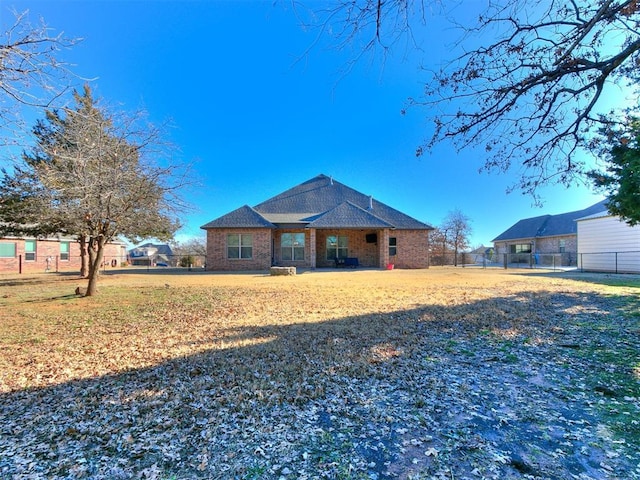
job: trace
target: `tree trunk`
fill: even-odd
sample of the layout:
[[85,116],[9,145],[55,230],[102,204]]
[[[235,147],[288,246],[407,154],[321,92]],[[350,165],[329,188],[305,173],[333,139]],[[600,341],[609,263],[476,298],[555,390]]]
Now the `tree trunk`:
[[87,239],[85,235],[81,235],[79,239],[80,247],[81,266],[80,273],[81,278],[87,278],[89,274],[89,269],[88,262],[89,262],[87,250]]
[[102,263],[104,252],[104,246],[106,242],[104,237],[101,236],[97,238],[90,238],[88,243],[89,265],[89,280],[87,290],[85,296],[94,296],[97,292],[97,283],[99,275],[101,263]]

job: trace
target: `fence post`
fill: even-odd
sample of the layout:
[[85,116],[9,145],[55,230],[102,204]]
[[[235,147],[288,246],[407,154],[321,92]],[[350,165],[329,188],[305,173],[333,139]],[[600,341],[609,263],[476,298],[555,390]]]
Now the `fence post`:
[[19,272],[17,273],[22,274],[22,257],[21,253],[18,257],[18,262]]
[[580,253],[580,271],[583,272],[584,272],[583,255],[583,253]]
[[615,252],[615,272],[617,275],[618,271],[618,252]]

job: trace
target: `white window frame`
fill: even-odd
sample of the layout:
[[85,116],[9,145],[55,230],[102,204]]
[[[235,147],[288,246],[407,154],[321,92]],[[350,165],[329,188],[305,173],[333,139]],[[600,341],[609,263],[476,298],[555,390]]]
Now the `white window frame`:
[[[71,242],[65,241],[61,241],[60,244],[60,250],[59,257],[60,261],[70,261],[70,246]],[[63,243],[67,245],[67,249],[65,253],[62,247]]]
[[[34,239],[27,239],[29,240],[24,240],[25,250],[25,257],[24,257],[26,262],[35,262],[37,257],[37,241]],[[33,247],[32,249],[28,249],[28,245]]]

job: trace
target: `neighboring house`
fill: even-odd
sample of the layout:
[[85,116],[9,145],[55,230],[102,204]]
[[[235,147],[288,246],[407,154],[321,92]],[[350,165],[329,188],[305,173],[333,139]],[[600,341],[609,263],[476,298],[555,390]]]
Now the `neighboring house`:
[[[494,248],[490,247],[480,246],[464,255],[471,259],[471,263],[480,264],[484,264],[495,261],[495,255]],[[465,261],[469,261],[466,258]]]
[[618,217],[605,211],[578,219],[577,224],[578,265],[583,270],[622,273],[640,273],[640,225],[632,227]]
[[[81,267],[80,246],[79,242],[73,237],[56,236],[47,238],[19,237],[6,237],[0,238],[0,273],[16,273],[50,271],[79,271]],[[118,267],[126,261],[126,245],[120,241],[113,241],[105,245],[104,256],[104,266]]]
[[561,265],[574,267],[577,263],[577,220],[583,217],[606,211],[606,199],[583,210],[554,215],[546,215],[524,219],[519,221],[493,240],[495,251],[499,258],[504,258],[507,263],[528,263],[529,261],[549,263],[557,258]]
[[129,260],[131,265],[144,266],[169,266],[173,257],[173,253],[169,245],[163,244],[158,244],[146,243],[135,248],[129,251]]
[[253,207],[246,205],[200,227],[207,231],[207,253],[206,266],[208,270],[263,270],[275,265],[313,268],[345,265],[384,268],[392,264],[398,268],[429,268],[428,234],[432,227],[324,175],[319,175]]

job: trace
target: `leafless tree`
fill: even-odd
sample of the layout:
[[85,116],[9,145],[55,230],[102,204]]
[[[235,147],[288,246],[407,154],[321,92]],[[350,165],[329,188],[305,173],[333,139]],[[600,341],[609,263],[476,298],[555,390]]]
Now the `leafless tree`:
[[433,231],[430,232],[429,237],[431,248],[431,259],[434,264],[447,265],[447,257],[451,252],[448,235],[449,232],[437,226]]
[[60,52],[76,44],[80,39],[67,38],[63,33],[53,34],[51,29],[41,20],[36,24],[31,23],[28,10],[20,13],[11,11],[14,21],[8,28],[0,24],[0,119],[0,144],[14,144],[18,143],[24,130],[19,113],[22,107],[52,107],[68,89],[69,79],[73,77],[68,70],[68,65],[59,59]]
[[[435,124],[433,136],[415,150],[419,157],[441,141],[451,141],[459,149],[474,147],[484,152],[484,170],[502,172],[516,168],[520,178],[513,187],[535,196],[539,186],[550,183],[570,184],[583,178],[586,169],[584,152],[589,150],[589,141],[600,127],[621,117],[618,112],[628,106],[628,100],[612,108],[605,103],[615,95],[621,96],[625,89],[636,95],[640,76],[640,3],[636,0],[488,0],[486,12],[472,25],[459,24],[463,33],[451,52],[462,52],[441,68],[428,67],[423,70],[427,76],[423,94],[409,99],[409,105],[424,107]],[[362,51],[384,50],[403,39],[411,39],[418,29],[430,28],[425,13],[430,8],[445,10],[460,2],[431,0],[340,0],[329,10],[317,10],[316,22],[324,32],[334,36],[339,48],[360,39]]]
[[454,266],[457,266],[458,254],[469,247],[469,237],[472,232],[471,223],[470,219],[459,210],[456,209],[448,213],[439,229],[444,232],[447,232],[446,236],[447,242],[453,251],[454,261]]

